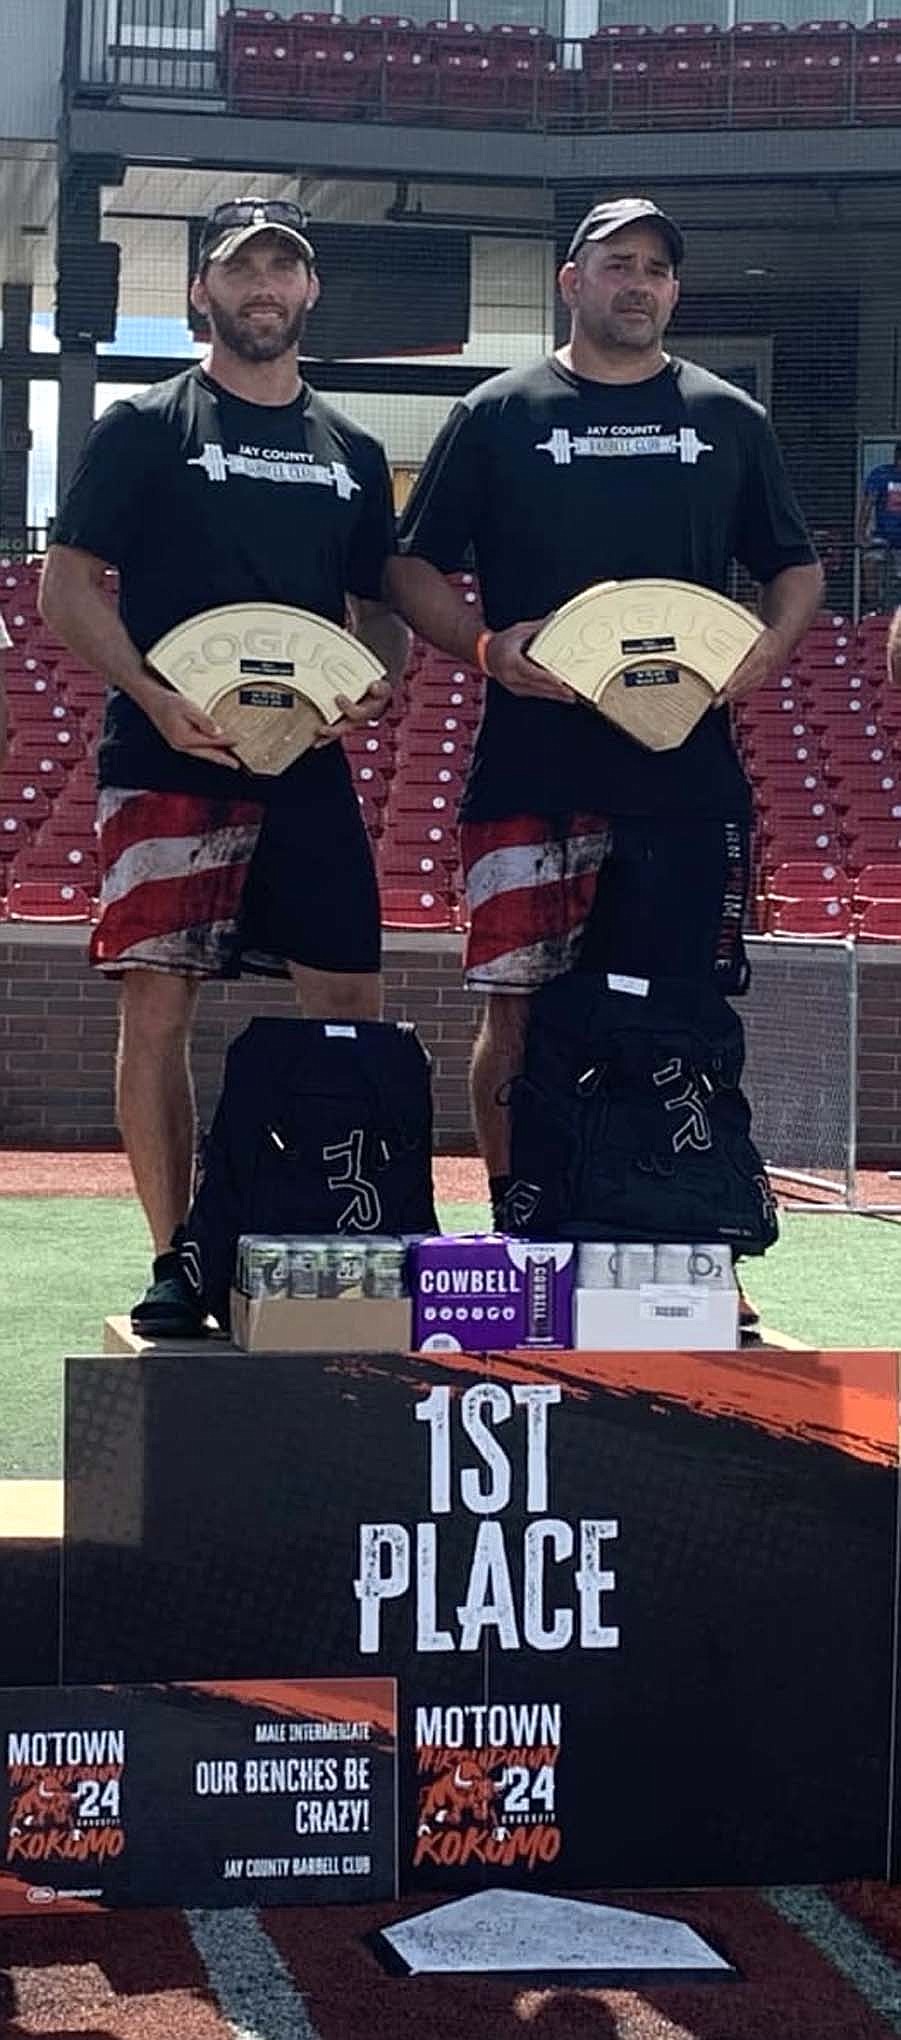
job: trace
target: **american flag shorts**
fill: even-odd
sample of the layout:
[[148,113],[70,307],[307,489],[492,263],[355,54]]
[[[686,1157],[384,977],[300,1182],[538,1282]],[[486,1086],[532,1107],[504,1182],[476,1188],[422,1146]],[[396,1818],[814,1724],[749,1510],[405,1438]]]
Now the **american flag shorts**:
[[528,993],[574,966],[595,898],[598,876],[610,849],[610,824],[598,814],[574,813],[558,818],[524,815],[461,825],[461,851],[470,921],[465,960],[466,985],[473,990]]
[[630,977],[639,983],[654,977],[681,977],[712,983],[727,995],[744,992],[750,977],[742,934],[750,874],[750,827],[747,818],[730,819],[691,813],[607,818],[589,811],[550,817],[523,815],[461,825],[461,850],[470,920],[465,966],[467,987],[476,991],[526,994],[575,967]]
[[100,790],[98,810],[101,914],[92,934],[91,961],[113,971],[144,967],[206,977],[226,974],[234,956],[242,893],[265,814],[264,806],[248,800],[211,799],[183,793],[112,788]]

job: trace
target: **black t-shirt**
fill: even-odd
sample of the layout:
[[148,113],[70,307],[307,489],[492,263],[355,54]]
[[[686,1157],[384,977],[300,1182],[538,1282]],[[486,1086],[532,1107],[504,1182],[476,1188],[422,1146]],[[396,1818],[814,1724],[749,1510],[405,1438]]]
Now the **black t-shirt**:
[[[429,456],[401,521],[400,548],[449,573],[474,555],[489,627],[499,629],[552,612],[581,590],[603,580],[655,576],[685,580],[725,593],[733,558],[764,584],[784,569],[816,558],[764,409],[739,390],[691,363],[673,360],[646,382],[620,386],[578,378],[553,356],[525,371],[516,370],[492,379],[455,408]],[[517,812],[694,813],[739,817],[748,811],[750,793],[732,746],[727,712],[711,708],[680,749],[651,753],[588,707],[528,701],[491,682],[462,813],[481,820]]]
[[[139,651],[146,652],[166,631],[203,610],[241,601],[266,600],[305,608],[343,625],[346,594],[379,600],[384,563],[396,546],[390,481],[382,447],[307,388],[288,406],[257,406],[227,392],[198,367],[113,407],[93,426],[52,532],[53,543],[76,546],[119,568],[122,620]],[[287,798],[299,788],[325,787],[348,769],[339,745],[307,753],[281,776],[259,777],[192,760],[172,749],[129,696],[111,691],[99,756],[99,784],[190,792],[224,797]]]

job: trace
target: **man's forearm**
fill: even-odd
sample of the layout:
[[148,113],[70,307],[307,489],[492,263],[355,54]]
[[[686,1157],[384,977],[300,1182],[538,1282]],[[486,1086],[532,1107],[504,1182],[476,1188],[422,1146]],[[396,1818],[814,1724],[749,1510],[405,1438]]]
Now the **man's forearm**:
[[402,677],[407,665],[411,642],[411,633],[403,619],[392,610],[382,605],[357,602],[356,634],[385,668],[386,678],[395,686]]
[[78,657],[112,685],[127,693],[142,707],[163,689],[163,682],[155,681],[119,617],[102,592],[98,581],[87,576],[82,567],[50,551],[42,575],[39,602],[41,616]]
[[760,613],[766,628],[778,636],[780,656],[788,657],[811,624],[821,604],[825,585],[822,567],[818,563],[787,568],[761,588]]
[[415,630],[437,647],[465,663],[473,664],[481,625],[480,618],[441,573],[427,561],[408,555],[397,555],[388,562],[385,579],[386,598],[407,620]]

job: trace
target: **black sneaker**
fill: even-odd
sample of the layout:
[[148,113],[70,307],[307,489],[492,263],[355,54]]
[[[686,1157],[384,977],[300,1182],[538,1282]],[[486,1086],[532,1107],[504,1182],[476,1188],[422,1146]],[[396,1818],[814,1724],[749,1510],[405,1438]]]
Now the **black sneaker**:
[[744,1292],[741,1285],[737,1282],[739,1309],[739,1333],[741,1346],[761,1344],[760,1320],[758,1312]]
[[151,1282],[142,1298],[131,1310],[131,1325],[134,1333],[146,1338],[168,1338],[191,1339],[203,1337],[205,1332],[204,1315],[199,1301],[187,1280],[178,1252],[170,1249],[155,1258]]

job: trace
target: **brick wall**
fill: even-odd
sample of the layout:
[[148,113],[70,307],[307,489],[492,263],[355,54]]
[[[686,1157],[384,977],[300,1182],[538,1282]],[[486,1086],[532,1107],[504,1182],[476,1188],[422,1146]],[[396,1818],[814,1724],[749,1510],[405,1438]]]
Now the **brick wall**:
[[[115,1036],[115,987],[87,968],[83,929],[45,930],[23,926],[0,936],[0,1137],[7,1146],[91,1148],[118,1145],[112,1109],[112,1072]],[[809,1168],[841,1167],[848,1116],[849,1014],[847,953],[840,946],[753,942],[754,982],[743,1007],[749,1046],[747,1085],[754,1105],[756,1130],[768,1160]],[[433,1057],[437,1151],[472,1153],[465,1074],[479,1005],[460,988],[459,946],[455,936],[389,936],[386,942],[387,1014],[414,1020]],[[859,950],[858,1099],[858,1159],[864,1167],[901,1166],[901,949],[881,945]],[[195,1033],[195,1066],[201,1115],[208,1120],[216,1099],[226,1044],[255,1012],[292,1012],[290,988],[269,982],[206,986]]]

